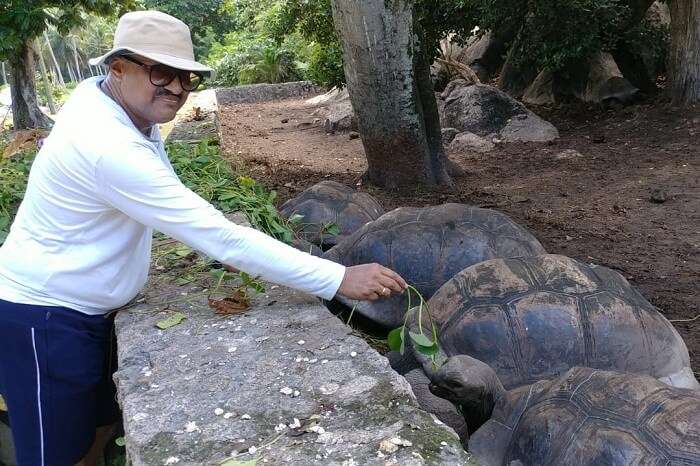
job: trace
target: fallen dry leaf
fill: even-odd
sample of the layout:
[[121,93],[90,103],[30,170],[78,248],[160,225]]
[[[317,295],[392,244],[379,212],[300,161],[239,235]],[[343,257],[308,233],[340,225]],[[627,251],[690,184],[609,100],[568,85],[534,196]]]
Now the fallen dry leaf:
[[240,291],[236,291],[233,295],[227,296],[223,298],[209,298],[208,301],[210,307],[214,309],[216,314],[225,315],[232,315],[239,314],[250,308],[249,298]]

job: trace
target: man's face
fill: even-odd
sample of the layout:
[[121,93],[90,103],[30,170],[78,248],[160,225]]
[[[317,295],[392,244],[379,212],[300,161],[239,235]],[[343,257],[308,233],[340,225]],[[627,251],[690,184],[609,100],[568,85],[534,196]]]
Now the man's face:
[[[122,98],[132,114],[137,118],[150,124],[159,124],[173,120],[178,110],[184,105],[189,93],[182,88],[180,80],[177,76],[167,85],[162,87],[153,85],[150,79],[150,68],[124,59],[120,57],[121,81],[121,87]],[[147,58],[136,56],[133,58],[146,65],[153,65],[157,63]]]

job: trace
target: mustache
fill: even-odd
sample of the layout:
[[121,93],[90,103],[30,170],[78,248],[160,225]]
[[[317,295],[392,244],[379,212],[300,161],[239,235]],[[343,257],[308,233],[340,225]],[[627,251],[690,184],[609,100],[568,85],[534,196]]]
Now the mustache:
[[183,93],[176,94],[172,92],[165,88],[159,87],[156,91],[155,97],[166,96],[173,96],[178,98],[182,98]]

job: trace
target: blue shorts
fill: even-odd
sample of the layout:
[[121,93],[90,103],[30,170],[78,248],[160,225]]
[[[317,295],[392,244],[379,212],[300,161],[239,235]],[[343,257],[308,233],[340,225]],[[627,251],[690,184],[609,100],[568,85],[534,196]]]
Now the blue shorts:
[[67,308],[18,304],[0,300],[0,392],[6,401],[19,466],[72,466],[85,456],[94,440],[95,428],[113,423],[119,419],[119,409],[115,399],[115,388],[111,376],[115,367],[113,345],[113,317],[90,316]]

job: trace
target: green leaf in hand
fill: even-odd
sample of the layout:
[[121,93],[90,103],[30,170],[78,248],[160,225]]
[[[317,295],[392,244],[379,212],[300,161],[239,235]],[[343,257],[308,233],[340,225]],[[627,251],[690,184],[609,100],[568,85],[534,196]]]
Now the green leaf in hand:
[[405,343],[404,339],[405,335],[405,330],[404,325],[393,330],[389,333],[387,338],[388,344],[391,350],[399,352],[403,355],[405,348]]

